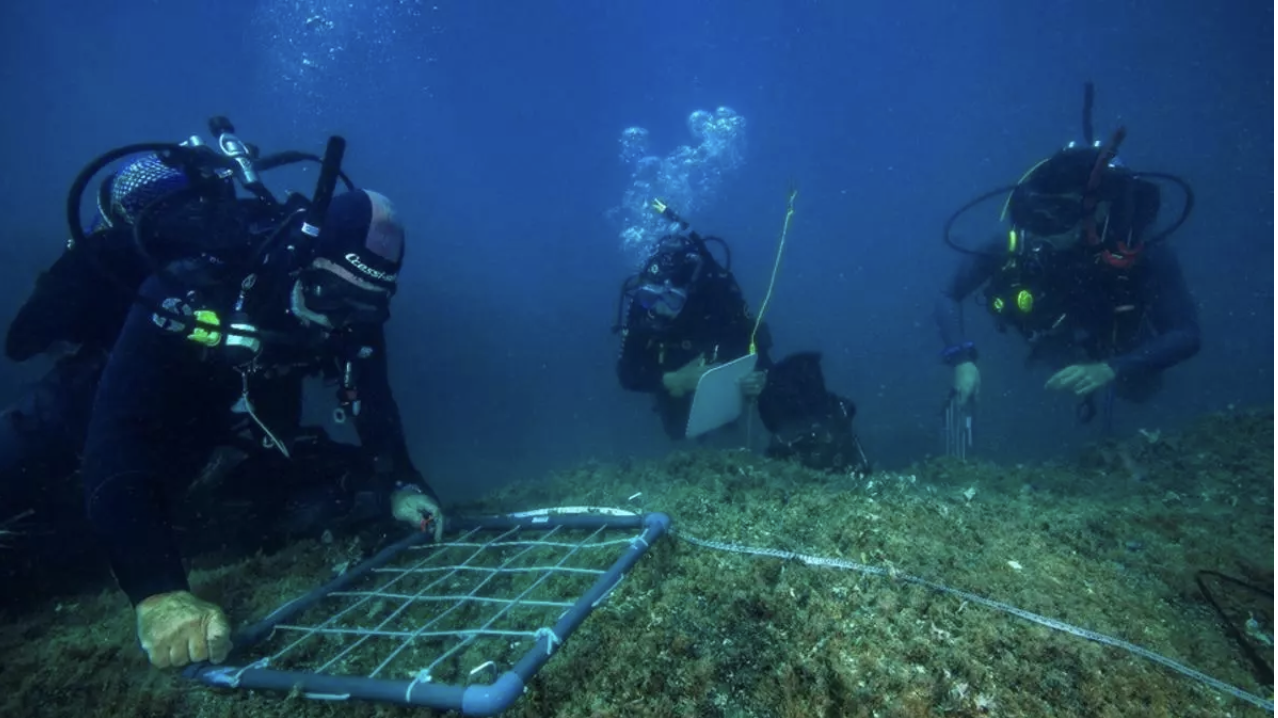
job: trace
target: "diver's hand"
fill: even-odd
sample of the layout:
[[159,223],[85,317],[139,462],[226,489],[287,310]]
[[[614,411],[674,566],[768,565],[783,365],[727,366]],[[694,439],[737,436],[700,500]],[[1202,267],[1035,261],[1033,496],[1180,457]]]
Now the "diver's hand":
[[440,544],[444,530],[444,516],[438,504],[414,485],[394,491],[391,496],[391,505],[393,517],[424,531],[428,526],[432,529],[435,542]]
[[744,397],[748,399],[757,399],[766,386],[767,376],[766,371],[755,371],[738,380],[738,384]]
[[175,591],[151,596],[136,605],[137,629],[138,638],[150,661],[157,668],[181,667],[190,663],[208,660],[216,664],[224,661],[232,648],[230,624],[222,610],[216,605],[198,598],[186,591]]
[[1115,379],[1115,372],[1108,364],[1101,362],[1089,364],[1078,364],[1067,367],[1053,375],[1045,385],[1045,389],[1071,391],[1080,396],[1089,394],[1107,385]]
[[663,374],[662,379],[663,384],[669,394],[673,397],[681,397],[694,391],[702,376],[715,365],[706,363],[704,355],[699,355],[687,364],[675,371]]
[[980,372],[974,362],[967,361],[956,365],[954,369],[953,388],[957,405],[962,406],[979,395],[980,383]]

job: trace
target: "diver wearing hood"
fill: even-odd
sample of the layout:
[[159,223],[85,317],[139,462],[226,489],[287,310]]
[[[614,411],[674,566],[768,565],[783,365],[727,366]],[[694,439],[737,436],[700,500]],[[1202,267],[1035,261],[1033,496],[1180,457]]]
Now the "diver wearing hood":
[[[298,459],[303,379],[317,375],[338,385],[337,421],[352,420],[361,443],[352,465],[362,465],[380,513],[440,533],[443,521],[438,501],[410,459],[388,375],[384,327],[403,260],[405,233],[390,201],[378,193],[354,188],[339,170],[345,141],[330,137],[314,198],[291,195],[279,203],[260,181],[259,172],[313,156],[290,152],[263,158],[237,138],[224,117],[210,121],[217,149],[199,143],[130,145],[104,154],[79,173],[68,199],[70,250],[130,300],[99,381],[88,424],[81,471],[88,517],[109,558],[117,582],[135,606],[139,641],[154,665],[164,667],[227,657],[230,626],[220,608],[191,594],[173,530],[173,507],[217,447],[249,440],[260,451],[275,451],[288,460]],[[81,197],[95,175],[111,162],[147,152],[101,185],[98,227],[86,234],[80,222]],[[106,259],[116,251],[136,262],[131,271],[122,272]],[[333,196],[339,176],[350,190]],[[252,197],[236,196],[239,185],[251,190]]]
[[[690,232],[663,236],[637,274],[624,280],[621,293],[625,316],[616,328],[623,336],[617,367],[618,379],[625,390],[651,394],[666,433],[673,441],[684,438],[694,392],[702,375],[715,366],[744,356],[751,351],[752,333],[758,358],[755,372],[741,380],[741,391],[747,400],[757,400],[761,421],[771,434],[768,454],[776,458],[794,458],[810,468],[843,472],[870,468],[851,425],[856,410],[851,401],[826,391],[818,353],[808,352],[788,356],[774,365],[768,355],[773,343],[766,323],[757,324],[730,269],[730,251],[723,240]],[[707,249],[710,242],[722,245],[726,259],[721,263]],[[670,212],[670,218],[685,224]]]
[[[1046,383],[1048,389],[1069,391],[1081,398],[1076,412],[1083,422],[1096,415],[1095,395],[1104,396],[1107,419],[1114,395],[1135,402],[1143,401],[1161,386],[1162,372],[1194,356],[1201,346],[1197,312],[1175,253],[1163,240],[1183,224],[1193,206],[1193,196],[1187,184],[1172,174],[1130,171],[1116,157],[1125,133],[1121,128],[1105,146],[1091,140],[1089,84],[1085,114],[1085,145],[1067,147],[1033,167],[1015,186],[986,193],[959,209],[946,224],[946,243],[968,255],[937,298],[935,316],[944,346],[942,360],[954,368],[953,395],[961,405],[976,395],[980,382],[976,346],[964,334],[962,301],[984,285],[984,303],[1001,332],[1013,327],[1031,346],[1030,360],[1043,360],[1058,369]],[[960,247],[949,233],[956,218],[982,201],[1008,193],[1004,214],[1011,224],[1006,239],[995,238],[979,249]],[[1163,230],[1154,227],[1162,204],[1157,178],[1177,183],[1187,196],[1181,216]]]
[[[755,325],[737,281],[729,269],[731,255],[722,265],[707,249],[708,242],[718,242],[727,251],[727,244],[717,238],[704,238],[695,233],[667,235],[659,241],[638,274],[627,279],[622,286],[622,303],[626,303],[624,323],[614,328],[622,335],[621,353],[617,363],[617,375],[625,390],[652,394],[666,434],[673,440],[684,439],[693,394],[702,375],[715,366],[747,355]],[[741,382],[742,393],[749,399],[756,399],[765,387],[771,344],[770,334],[765,323],[756,336],[758,358],[757,370]]]
[[[32,510],[42,529],[66,524],[81,529],[84,502],[68,495],[76,478],[95,394],[102,371],[136,298],[132,294],[147,276],[148,262],[139,254],[133,235],[134,222],[149,203],[190,187],[185,174],[150,154],[140,157],[106,179],[92,231],[76,251],[65,251],[39,276],[34,289],[8,327],[5,344],[6,357],[19,364],[43,354],[54,360],[53,366],[0,413],[0,508]],[[307,515],[323,516],[324,525],[278,524],[294,533],[314,527],[317,534],[338,519],[350,518],[345,511],[360,491],[377,491],[366,457],[324,437],[307,439],[292,452],[292,459],[254,445],[236,475],[275,477],[267,493],[259,480],[254,503],[264,511],[284,502],[301,503],[298,497],[320,495],[309,488],[327,483],[323,477],[351,475],[339,485],[328,485],[330,499]],[[198,197],[203,211],[188,206],[186,220],[200,227],[174,227],[175,213],[168,213],[160,224],[187,237],[220,224],[210,212],[220,199],[239,204],[225,193],[220,198]],[[273,213],[267,205],[251,202],[240,205],[234,216],[268,221]],[[251,443],[251,437],[227,437],[226,445]],[[323,434],[323,429],[308,429],[303,438]],[[170,245],[162,254],[172,254],[175,248]]]

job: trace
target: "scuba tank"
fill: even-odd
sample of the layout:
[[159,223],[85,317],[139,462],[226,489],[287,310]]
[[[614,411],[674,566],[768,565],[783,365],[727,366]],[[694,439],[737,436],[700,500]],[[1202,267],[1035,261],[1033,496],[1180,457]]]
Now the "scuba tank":
[[[227,117],[209,119],[210,145],[196,134],[181,143],[149,142],[116,147],[91,161],[76,177],[67,196],[66,213],[70,234],[67,251],[85,252],[94,266],[114,286],[151,312],[153,323],[204,348],[208,355],[237,369],[242,379],[242,395],[232,411],[246,414],[263,430],[263,446],[277,448],[287,457],[288,449],[258,417],[248,394],[249,378],[265,343],[297,344],[294,338],[260,328],[252,317],[252,297],[259,288],[259,273],[268,259],[281,262],[293,272],[310,261],[312,245],[320,232],[339,179],[352,192],[356,187],[341,169],[346,143],[341,136],[330,136],[323,157],[293,150],[262,157],[256,147],[242,140]],[[309,160],[322,166],[311,198],[290,193],[281,201],[262,181],[263,172]],[[134,253],[149,270],[134,282],[128,282],[98,260],[94,237],[107,242],[107,231],[130,237]],[[184,295],[158,300],[138,294],[146,275],[180,274],[185,286],[196,287]],[[98,217],[90,235],[80,217],[86,190],[104,169],[123,160],[132,160],[125,168],[102,181],[97,194]],[[340,400],[355,407],[354,367],[349,367]]]
[[[136,288],[99,263],[94,262],[107,280],[153,312],[156,323],[167,330],[184,332],[191,341],[209,348],[222,347],[231,365],[244,365],[256,357],[267,334],[256,327],[244,309],[257,280],[256,271],[268,255],[286,241],[289,253],[302,255],[318,235],[339,179],[351,190],[356,188],[341,168],[346,142],[341,136],[330,136],[323,158],[292,150],[262,157],[256,147],[241,140],[229,119],[219,116],[208,120],[212,146],[196,135],[180,143],[152,142],[120,146],[97,157],[77,175],[67,196],[66,212],[70,235],[68,251],[85,251],[91,242],[81,219],[84,194],[95,177],[112,164],[133,157],[131,165],[103,181],[97,194],[98,217],[93,234],[104,228],[123,231],[131,236],[134,250],[154,273],[179,270],[196,273],[197,283],[212,287],[239,284],[232,311],[226,318],[216,309],[194,305],[187,296],[157,301],[138,296]],[[291,193],[280,201],[263,182],[261,173],[308,160],[322,164],[314,192],[310,198]]]

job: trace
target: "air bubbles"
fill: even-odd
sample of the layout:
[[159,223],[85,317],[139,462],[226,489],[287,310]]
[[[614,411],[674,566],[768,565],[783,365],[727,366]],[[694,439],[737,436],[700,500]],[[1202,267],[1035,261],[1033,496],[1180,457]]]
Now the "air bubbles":
[[619,236],[623,251],[636,262],[646,256],[655,242],[671,229],[670,222],[651,209],[651,202],[658,198],[686,217],[705,207],[714,200],[725,177],[739,169],[744,162],[746,119],[729,107],[722,106],[713,111],[696,110],[687,117],[686,126],[695,144],[679,145],[662,157],[651,153],[649,132],[644,128],[635,126],[624,129],[619,139],[621,161],[631,168],[631,177],[620,204],[607,213],[622,225]]

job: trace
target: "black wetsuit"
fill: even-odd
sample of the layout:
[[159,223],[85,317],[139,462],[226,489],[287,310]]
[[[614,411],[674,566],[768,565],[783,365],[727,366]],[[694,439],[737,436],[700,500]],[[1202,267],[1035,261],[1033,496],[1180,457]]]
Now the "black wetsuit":
[[66,489],[60,480],[72,475],[78,467],[93,398],[103,366],[132,304],[132,296],[109,282],[101,269],[106,269],[125,286],[136,286],[142,278],[139,262],[130,237],[103,232],[90,237],[91,246],[65,252],[38,277],[35,288],[8,327],[5,344],[5,356],[18,364],[67,344],[70,352],[58,358],[42,378],[30,385],[0,415],[0,512],[34,509],[43,523],[46,507],[58,505]]
[[[628,310],[617,372],[623,389],[653,394],[667,436],[676,440],[684,437],[692,399],[691,393],[673,398],[663,384],[663,374],[678,370],[701,355],[710,363],[724,363],[746,355],[755,324],[735,279],[726,271],[717,268],[689,294],[689,302],[673,323],[663,327],[633,302]],[[833,471],[870,470],[852,425],[856,409],[851,401],[826,389],[818,352],[799,352],[774,364],[769,355],[773,340],[766,324],[760,325],[756,339],[757,370],[768,371],[768,379],[758,401],[760,419],[771,435],[768,455],[777,458],[794,458],[810,468]]]
[[[89,236],[90,246],[63,253],[38,279],[35,288],[7,329],[6,357],[20,364],[63,343],[75,346],[0,414],[0,519],[31,509],[36,515],[30,520],[42,530],[83,522],[83,493],[69,481],[80,467],[82,449],[100,376],[123,323],[133,305],[133,289],[146,277],[127,230],[115,233],[102,231]],[[243,456],[222,474],[218,497],[252,503],[254,515],[286,534],[317,532],[340,521],[363,518],[355,504],[365,492],[373,464],[358,448],[332,441],[322,429],[305,430],[289,461],[280,452],[238,442],[236,456]],[[264,476],[276,477],[268,486],[259,479]]]
[[[718,270],[702,278],[689,294],[687,305],[668,327],[657,325],[637,303],[631,303],[625,320],[621,352],[617,365],[618,379],[625,390],[653,394],[666,434],[672,439],[684,439],[692,398],[691,393],[678,397],[672,397],[663,384],[663,374],[677,370],[702,355],[707,363],[726,363],[748,354],[756,320],[750,314],[739,286],[731,274],[723,270]],[[771,365],[768,353],[772,342],[766,327],[762,325],[756,338],[758,358],[756,370],[767,370]]]
[[[1051,293],[1057,297],[1058,313],[1067,317],[1051,336],[1043,336],[1045,344],[1067,345],[1079,360],[1106,362],[1115,372],[1117,387],[1153,384],[1164,370],[1190,358],[1200,349],[1200,338],[1197,309],[1185,283],[1181,267],[1171,247],[1161,243],[1146,248],[1132,267],[1120,271],[1099,263],[1079,253],[1051,260],[1045,267]],[[963,323],[962,300],[998,275],[1008,258],[999,254],[1002,243],[995,240],[984,248],[987,254],[967,256],[936,300],[935,318],[944,344],[954,363],[970,356]]]
[[[181,273],[151,276],[142,282],[138,295],[151,304],[136,303],[129,310],[98,387],[85,441],[82,469],[87,514],[108,554],[119,585],[135,604],[150,595],[188,588],[172,526],[173,506],[218,446],[236,442],[244,432],[269,448],[273,437],[288,448],[299,431],[303,378],[318,374],[334,377],[348,358],[357,366],[360,410],[354,421],[382,509],[389,515],[388,495],[400,483],[414,483],[433,496],[411,462],[389,382],[383,329],[379,325],[340,339],[308,334],[286,308],[292,280],[283,262],[275,261],[259,272],[249,313],[259,327],[275,333],[277,341],[268,342],[247,381],[235,367],[219,358],[220,347],[207,349],[159,326],[151,307],[173,296],[191,299],[228,317],[237,286],[208,287]],[[241,399],[246,388],[254,420]]]

